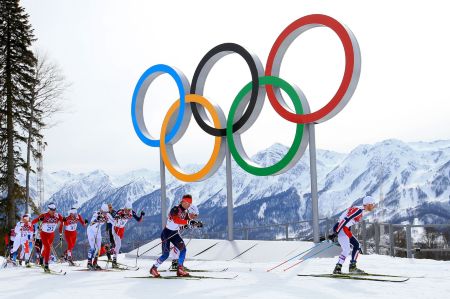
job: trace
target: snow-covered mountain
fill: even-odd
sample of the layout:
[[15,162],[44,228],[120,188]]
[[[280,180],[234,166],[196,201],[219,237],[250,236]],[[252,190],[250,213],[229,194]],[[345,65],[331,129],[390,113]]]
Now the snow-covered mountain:
[[[371,145],[360,145],[347,154],[323,150],[317,151],[317,161],[320,217],[332,217],[353,203],[358,203],[365,194],[371,195],[381,200],[379,210],[372,215],[385,220],[400,221],[416,219],[420,222],[447,222],[450,218],[450,140],[445,141],[407,143],[397,140],[387,140]],[[118,209],[130,200],[136,210],[145,210],[148,216],[145,221],[149,225],[160,224],[160,192],[159,171],[140,169],[123,174],[111,175],[99,170],[83,174],[73,174],[63,171],[45,175],[45,185],[49,201],[55,202],[61,211],[67,211],[72,205],[78,205],[82,214],[87,217],[104,202],[110,202]],[[237,227],[260,224],[292,222],[311,218],[309,163],[308,151],[293,168],[282,175],[266,177],[259,177],[248,174],[233,162],[233,196],[235,207],[235,221]],[[179,199],[183,193],[191,193],[204,218],[208,222],[210,230],[224,231],[226,226],[226,197],[225,168],[224,164],[218,172],[206,181],[195,183],[184,183],[176,180],[167,173],[167,195],[170,206]],[[252,159],[263,165],[271,165],[280,159],[288,149],[284,145],[275,144],[269,148],[256,154]],[[188,168],[196,169],[199,165],[192,165]]]

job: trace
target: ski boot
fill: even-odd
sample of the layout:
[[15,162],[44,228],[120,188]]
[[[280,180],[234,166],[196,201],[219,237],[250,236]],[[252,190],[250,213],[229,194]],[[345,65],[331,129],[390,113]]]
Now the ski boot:
[[19,260],[18,263],[21,267],[22,265],[22,260]]
[[69,264],[69,266],[76,266],[74,262],[73,261],[72,256],[68,256],[67,259],[67,260]]
[[88,270],[95,271],[95,269],[92,263],[92,261],[88,261],[87,268]]
[[357,269],[356,262],[351,262],[349,266],[349,273],[352,274],[356,274],[360,275],[367,274],[364,271],[358,268]]
[[119,267],[119,265],[117,263],[117,259],[114,257],[112,260],[112,268],[114,268],[118,269]]
[[95,270],[103,270],[97,263],[97,258],[95,258],[93,262],[93,266]]
[[46,273],[50,273],[51,272],[49,268],[49,266],[50,265],[46,264],[44,266],[44,272]]
[[31,265],[29,260],[28,259],[25,263],[26,268],[31,268]]
[[186,277],[191,275],[185,270],[185,269],[182,265],[179,265],[177,271],[177,276],[180,277]]
[[333,274],[342,274],[342,265],[338,263],[337,263],[333,271]]
[[161,276],[158,271],[156,266],[154,265],[153,265],[149,272],[151,273],[149,274],[156,278],[161,277]]
[[172,271],[177,271],[178,267],[178,260],[172,260],[172,263],[170,269]]

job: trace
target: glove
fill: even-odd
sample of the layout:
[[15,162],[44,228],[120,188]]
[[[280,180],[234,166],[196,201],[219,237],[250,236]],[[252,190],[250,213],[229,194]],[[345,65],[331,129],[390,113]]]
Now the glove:
[[331,242],[336,242],[337,238],[337,233],[335,232],[332,234],[328,235],[327,239],[333,241]]
[[39,218],[39,221],[43,221],[44,219],[43,215],[42,217]]
[[64,222],[68,219],[65,217],[62,218],[63,222]]
[[193,227],[199,227],[197,228],[203,227],[203,226],[202,222],[194,220],[189,220],[188,224]]
[[59,237],[60,241],[61,243],[63,240],[63,235],[61,233]]
[[87,219],[85,219],[84,222],[86,224],[88,224],[89,223]]
[[145,215],[145,212],[143,211],[141,211],[140,215],[143,216]]

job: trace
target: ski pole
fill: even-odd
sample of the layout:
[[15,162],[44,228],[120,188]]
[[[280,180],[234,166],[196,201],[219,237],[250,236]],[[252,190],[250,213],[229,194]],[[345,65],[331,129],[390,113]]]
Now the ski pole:
[[306,250],[285,261],[277,265],[272,268],[267,270],[267,272],[269,272],[277,268],[294,259],[299,256],[304,254],[312,250],[327,240],[325,240],[321,242]]
[[143,255],[153,249],[165,242],[167,241],[179,233],[178,231],[166,239],[164,240],[163,240],[154,246],[147,250],[143,253],[142,254],[137,256],[138,257],[142,256]]
[[289,267],[283,270],[284,271],[286,271],[290,269],[307,260],[330,248],[335,244],[333,243],[328,246],[322,249],[310,256],[304,259],[302,259]]

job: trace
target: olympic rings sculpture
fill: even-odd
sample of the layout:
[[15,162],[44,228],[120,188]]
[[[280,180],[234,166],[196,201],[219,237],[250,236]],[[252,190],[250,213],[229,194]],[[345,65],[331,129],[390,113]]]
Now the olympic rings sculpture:
[[[260,59],[238,44],[228,43],[220,44],[209,51],[202,59],[196,69],[191,84],[183,73],[178,69],[162,64],[155,65],[146,70],[139,79],[133,92],[131,112],[134,130],[142,142],[152,147],[160,147],[160,153],[166,167],[173,176],[183,181],[190,182],[205,180],[215,173],[222,164],[228,147],[236,163],[247,172],[259,176],[278,175],[292,168],[301,157],[307,148],[309,137],[305,124],[320,123],[330,119],[341,111],[352,97],[359,80],[361,65],[361,57],[358,42],[351,31],[336,20],[326,15],[315,14],[303,17],[293,22],[279,35],[271,49],[266,65],[265,72]],[[336,33],[343,44],[346,64],[341,84],[332,99],[319,110],[311,113],[306,97],[298,87],[278,77],[282,60],[287,50],[294,40],[305,31],[318,26],[328,27]],[[278,162],[271,166],[263,167],[252,161],[245,151],[241,139],[241,134],[250,128],[259,116],[264,103],[266,90],[269,101],[276,112],[285,119],[296,124],[296,131],[294,139],[286,155]],[[225,56],[233,53],[240,55],[246,62],[251,73],[252,81],[245,85],[234,99],[227,118],[220,107],[202,95],[208,75],[215,63]],[[152,137],[145,125],[143,114],[144,99],[149,86],[161,74],[169,74],[176,82],[180,98],[170,106],[164,119],[160,133],[164,138],[159,139]],[[183,172],[174,154],[173,145],[183,137],[192,116],[203,130],[215,138],[213,152],[205,166],[195,173],[189,174]],[[293,104],[295,111],[291,112],[282,95],[281,89],[288,95]],[[209,121],[205,108],[212,117],[212,126],[208,125]]]

